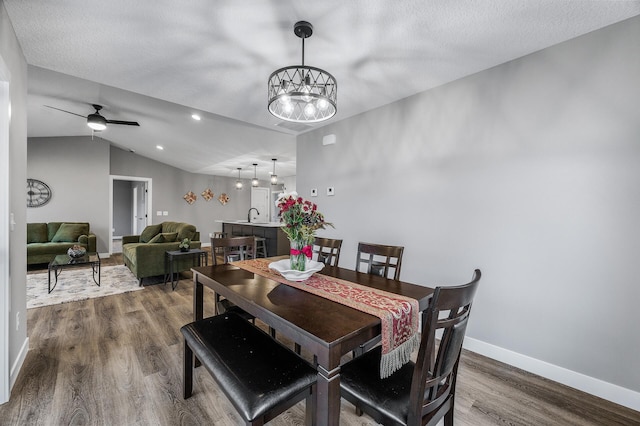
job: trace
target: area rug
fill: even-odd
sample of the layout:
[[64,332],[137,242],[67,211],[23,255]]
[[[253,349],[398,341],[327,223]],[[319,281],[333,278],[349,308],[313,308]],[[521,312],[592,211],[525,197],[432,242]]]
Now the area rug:
[[48,291],[48,273],[27,274],[27,309],[88,299],[129,292],[143,289],[136,278],[126,266],[122,265],[116,266],[102,266],[101,271],[101,284],[99,288],[93,280],[91,268],[78,268],[62,270],[58,278],[58,283],[49,295]]

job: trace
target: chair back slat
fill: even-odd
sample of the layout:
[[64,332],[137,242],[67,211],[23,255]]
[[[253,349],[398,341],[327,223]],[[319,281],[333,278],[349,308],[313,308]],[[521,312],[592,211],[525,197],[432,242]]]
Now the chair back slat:
[[231,260],[244,260],[248,258],[250,253],[252,253],[255,246],[255,236],[247,236],[243,237],[217,238],[211,238],[211,248],[214,266],[219,264],[217,257],[221,254],[223,260],[222,263],[227,264]]
[[[447,287],[437,287],[427,308],[424,315],[423,334],[412,378],[410,408],[409,413],[419,413],[423,416],[440,406],[441,401],[454,393],[457,371],[464,338],[473,300],[481,275],[480,270],[476,269],[472,280],[467,284],[461,286]],[[439,343],[437,342],[436,333],[442,331]]]
[[[404,247],[400,246],[385,245],[359,242],[356,264],[356,270],[360,270],[361,265],[366,265],[366,273],[371,274],[380,275],[386,278],[392,278],[399,281]],[[393,276],[388,273],[393,270]]]
[[317,262],[318,261],[330,266],[338,266],[342,242],[342,239],[335,239],[316,237],[313,246],[313,256]]

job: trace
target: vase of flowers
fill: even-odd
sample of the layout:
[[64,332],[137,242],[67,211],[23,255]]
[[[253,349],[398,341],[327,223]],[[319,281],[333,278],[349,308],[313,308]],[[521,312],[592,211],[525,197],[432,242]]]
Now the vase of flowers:
[[312,247],[315,236],[315,232],[319,229],[323,229],[327,226],[333,226],[332,224],[325,221],[323,214],[317,210],[317,205],[298,196],[299,195],[295,192],[281,194],[276,202],[276,205],[280,211],[279,216],[280,216],[281,228],[287,236],[290,242],[290,255],[291,269],[299,271],[305,271],[307,261],[311,259],[312,255]]
[[180,251],[183,252],[188,252],[190,249],[190,240],[187,238],[185,238],[180,242],[179,247]]

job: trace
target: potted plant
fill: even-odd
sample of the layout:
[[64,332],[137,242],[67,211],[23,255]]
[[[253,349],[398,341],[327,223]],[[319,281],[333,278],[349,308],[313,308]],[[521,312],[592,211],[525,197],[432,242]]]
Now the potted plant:
[[180,251],[182,252],[186,252],[190,250],[190,239],[186,238],[185,238],[180,242],[179,247]]

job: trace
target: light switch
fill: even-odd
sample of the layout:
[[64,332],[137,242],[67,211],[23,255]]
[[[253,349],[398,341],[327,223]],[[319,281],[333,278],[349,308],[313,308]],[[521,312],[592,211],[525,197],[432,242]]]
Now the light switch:
[[327,195],[329,196],[333,196],[334,194],[334,187],[327,187]]
[[163,211],[163,216],[168,216],[168,211]]
[[162,211],[157,211],[156,214],[158,216],[162,216]]
[[315,189],[311,189],[311,195],[312,197],[316,197],[318,194],[317,188],[313,188]]

